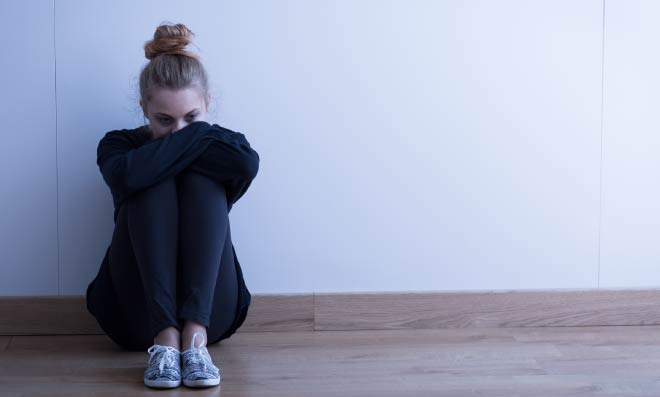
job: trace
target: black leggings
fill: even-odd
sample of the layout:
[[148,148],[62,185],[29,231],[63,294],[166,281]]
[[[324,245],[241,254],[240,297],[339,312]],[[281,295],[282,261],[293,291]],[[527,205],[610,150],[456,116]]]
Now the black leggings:
[[237,314],[238,284],[232,250],[226,193],[222,185],[196,172],[185,170],[175,176],[141,191],[130,197],[120,208],[109,250],[109,277],[114,291],[95,291],[96,301],[92,305],[115,305],[115,310],[108,311],[110,318],[98,318],[106,331],[117,343],[130,350],[143,350],[152,345],[154,337],[162,330],[171,326],[181,331],[185,320],[192,320],[207,327],[207,345],[214,344],[231,325]]

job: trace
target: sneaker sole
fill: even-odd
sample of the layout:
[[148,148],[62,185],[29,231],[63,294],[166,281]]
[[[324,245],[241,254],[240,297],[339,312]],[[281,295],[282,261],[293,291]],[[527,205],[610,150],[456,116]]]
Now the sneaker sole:
[[188,380],[183,379],[183,383],[185,386],[192,387],[200,387],[215,386],[220,384],[220,378],[216,378],[218,379],[210,379]]
[[173,388],[177,387],[181,385],[181,380],[176,381],[156,380],[149,380],[145,379],[144,381],[145,385],[150,387],[157,388]]

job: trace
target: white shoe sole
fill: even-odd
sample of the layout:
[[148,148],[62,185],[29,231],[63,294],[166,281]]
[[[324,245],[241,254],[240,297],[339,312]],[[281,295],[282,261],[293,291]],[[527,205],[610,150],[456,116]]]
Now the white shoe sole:
[[218,379],[206,379],[192,380],[188,380],[184,379],[183,382],[184,385],[190,387],[198,387],[215,386],[220,384],[220,378],[216,378]]
[[177,387],[181,385],[181,380],[176,381],[158,380],[149,380],[145,379],[144,381],[145,385],[150,387],[157,388],[173,388]]

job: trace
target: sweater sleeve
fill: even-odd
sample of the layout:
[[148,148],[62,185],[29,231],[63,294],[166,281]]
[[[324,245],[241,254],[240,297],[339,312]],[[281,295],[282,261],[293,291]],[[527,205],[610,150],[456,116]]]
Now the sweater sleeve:
[[230,211],[233,204],[245,194],[258,172],[260,159],[258,154],[251,146],[244,134],[227,129],[214,124],[205,139],[210,139],[210,143],[205,150],[188,168],[189,169],[207,176],[215,181],[224,185],[227,195],[227,200]]
[[105,181],[119,204],[136,192],[177,174],[192,163],[206,148],[211,141],[204,139],[210,130],[210,125],[204,121],[196,121],[174,133],[150,141],[135,148],[128,136],[127,130],[117,130],[106,133],[99,143],[97,149],[97,164]]

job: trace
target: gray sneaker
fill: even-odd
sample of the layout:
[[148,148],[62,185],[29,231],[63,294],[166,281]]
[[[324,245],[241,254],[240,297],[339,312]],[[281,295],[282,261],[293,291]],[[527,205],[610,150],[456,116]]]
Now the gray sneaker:
[[144,373],[144,382],[146,386],[157,388],[174,388],[180,385],[182,380],[180,362],[180,351],[170,346],[152,345],[147,351],[150,355],[148,366]]
[[[190,349],[182,352],[183,384],[190,387],[202,387],[220,385],[221,376],[219,368],[214,365],[206,347],[203,335],[197,332],[193,335]],[[202,336],[202,342],[199,347],[195,347],[194,341],[197,335]]]

